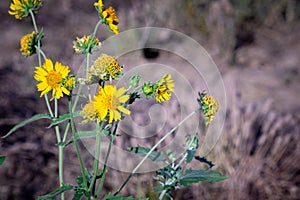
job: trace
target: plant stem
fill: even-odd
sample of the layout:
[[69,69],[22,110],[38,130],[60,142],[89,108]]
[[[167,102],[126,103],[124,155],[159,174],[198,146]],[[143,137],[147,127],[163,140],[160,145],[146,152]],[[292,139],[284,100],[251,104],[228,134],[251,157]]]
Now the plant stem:
[[95,27],[93,32],[92,37],[95,37],[99,26],[102,22],[102,20],[99,20]]
[[71,98],[73,97],[69,96],[68,101],[68,103],[70,115],[71,128],[73,141],[77,155],[80,165],[82,175],[84,184],[87,189],[87,180],[85,174],[85,170],[84,166],[79,149],[77,142],[77,138],[75,129],[75,125],[73,115],[72,104]]
[[103,168],[102,173],[101,181],[100,183],[96,194],[96,198],[98,198],[102,190],[104,184],[105,178],[107,171],[106,169],[108,160],[111,150],[112,145],[115,137],[118,126],[118,122],[119,123],[118,121],[115,126],[115,128],[111,136],[110,141],[107,152]]
[[[61,144],[61,138],[59,128],[57,124],[55,127],[55,130],[57,139],[59,154],[59,180],[60,186],[62,186],[64,182],[63,179],[63,146]],[[58,116],[58,104],[57,99],[55,96],[54,103],[54,117],[57,118]],[[61,194],[61,199],[64,200],[64,193]]]
[[[39,32],[37,28],[36,21],[34,15],[34,14],[30,8],[29,10],[29,14],[30,12],[31,17],[35,32],[38,33]],[[39,51],[38,53],[38,58],[39,66],[41,66],[41,55]],[[38,47],[37,49],[40,49],[40,40],[38,40],[37,48]]]
[[170,135],[177,129],[186,121],[197,112],[195,111],[193,111],[187,116],[171,130],[155,144],[145,156],[139,163],[132,171],[124,182],[120,187],[114,194],[114,196],[116,195],[122,190],[129,180],[141,166],[144,162],[150,155],[158,146],[161,143]]
[[98,170],[100,156],[100,152],[101,132],[103,127],[103,123],[102,123],[100,128],[99,129],[99,125],[97,122],[96,127],[97,132],[96,137],[96,148],[94,162],[94,166],[93,170],[94,172],[93,177],[91,183],[89,187],[89,191],[93,194],[90,196],[94,196],[94,191],[96,178],[97,178]]

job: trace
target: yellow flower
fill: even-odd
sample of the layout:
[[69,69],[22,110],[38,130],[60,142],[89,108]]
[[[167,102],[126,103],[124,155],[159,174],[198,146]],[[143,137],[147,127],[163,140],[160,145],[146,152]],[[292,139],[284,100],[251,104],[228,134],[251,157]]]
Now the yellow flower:
[[56,61],[55,65],[55,67],[50,59],[46,59],[46,60],[42,66],[43,67],[36,67],[34,78],[39,82],[37,85],[38,91],[42,91],[40,96],[42,96],[46,94],[50,91],[52,90],[52,96],[51,100],[53,100],[55,96],[58,99],[62,97],[63,97],[63,93],[67,95],[71,94],[70,93],[64,86],[62,86],[63,79],[67,77],[70,71],[68,67],[69,66],[64,66],[60,63]]
[[118,61],[113,57],[105,54],[101,54],[96,60],[93,65],[88,71],[86,76],[87,82],[87,84],[99,83],[100,80],[105,81],[110,79],[116,79],[118,75],[120,75],[122,71],[123,67],[119,65]]
[[155,86],[156,90],[155,91],[156,101],[161,102],[168,101],[171,97],[171,92],[174,92],[174,85],[175,85],[173,80],[171,80],[171,74],[167,74],[160,79]]
[[20,46],[21,46],[20,50],[22,54],[25,58],[29,56],[30,56],[36,52],[35,46],[37,42],[36,41],[36,36],[37,36],[36,32],[33,31],[31,34],[27,34],[23,36],[20,40]]
[[8,12],[10,15],[15,16],[16,19],[21,19],[28,16],[29,14],[29,10],[34,11],[32,12],[37,13],[38,10],[42,3],[42,0],[13,0],[13,1],[10,5],[10,9]]
[[123,87],[117,90],[116,86],[110,85],[105,85],[104,88],[100,87],[98,91],[98,93],[94,98],[94,104],[97,114],[99,121],[101,121],[105,119],[108,114],[109,114],[109,122],[107,123],[112,123],[112,120],[117,121],[121,119],[121,115],[120,112],[122,112],[125,114],[129,115],[130,111],[122,106],[121,104],[126,102],[130,99],[130,95],[123,95],[126,91],[125,87],[124,89]]
[[94,101],[91,101],[87,104],[86,104],[80,114],[84,119],[83,122],[91,121],[95,121],[97,117],[97,113],[94,105]]
[[200,94],[200,99],[198,100],[200,103],[202,112],[205,117],[205,121],[206,125],[210,124],[214,119],[218,110],[219,105],[218,102],[215,97],[207,95],[207,94],[203,92],[203,93]]
[[76,79],[74,75],[72,76],[68,76],[63,80],[63,84],[62,85],[69,90],[71,90],[75,88],[76,86]]
[[102,0],[98,0],[98,2],[95,2],[94,5],[96,8],[100,17],[101,18],[103,23],[106,24],[110,31],[116,34],[120,33],[119,32],[118,27],[118,17],[114,8],[110,6],[109,8],[105,8],[103,3]]
[[75,51],[75,52],[80,53],[91,53],[95,51],[101,47],[101,43],[98,38],[90,36],[91,35],[87,36],[85,35],[81,38],[77,37],[75,42],[74,40],[73,42],[73,47]]

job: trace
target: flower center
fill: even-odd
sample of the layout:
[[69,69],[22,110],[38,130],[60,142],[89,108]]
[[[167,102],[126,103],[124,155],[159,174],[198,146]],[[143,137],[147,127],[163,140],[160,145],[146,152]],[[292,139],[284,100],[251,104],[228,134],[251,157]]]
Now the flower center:
[[112,95],[108,96],[107,95],[106,101],[104,103],[106,108],[108,108],[110,110],[116,110],[118,106],[119,102],[118,98]]
[[47,76],[47,83],[51,88],[55,88],[59,87],[59,84],[62,80],[62,75],[59,73],[55,71],[51,71],[53,72],[49,72]]

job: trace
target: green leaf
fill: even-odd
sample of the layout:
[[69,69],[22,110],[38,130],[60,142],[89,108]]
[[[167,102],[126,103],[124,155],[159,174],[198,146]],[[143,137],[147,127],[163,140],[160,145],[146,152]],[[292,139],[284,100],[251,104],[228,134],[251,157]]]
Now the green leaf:
[[[52,122],[49,126],[48,128],[52,128],[51,127],[59,124],[65,121],[70,120],[70,114],[65,114],[57,118],[53,118]],[[80,111],[77,111],[73,113],[73,117],[78,117],[80,115]]]
[[110,194],[106,194],[103,199],[104,200],[148,200],[148,198],[135,198],[131,196],[127,197],[118,196],[114,196]]
[[5,156],[1,155],[0,156],[0,165],[2,165],[6,158]]
[[209,166],[209,168],[211,168],[215,165],[210,161],[205,158],[206,157],[195,156],[195,159],[202,163],[203,163]]
[[46,200],[51,199],[51,200],[53,199],[60,194],[61,194],[69,190],[73,190],[75,187],[71,185],[65,184],[63,185],[55,190],[56,191],[51,192],[48,194],[41,196],[38,197],[37,200]]
[[[130,151],[144,157],[150,150],[149,148],[141,147],[142,146],[138,146],[136,147],[132,147],[126,148]],[[165,161],[166,159],[162,154],[161,152],[153,151],[149,156],[148,158],[152,160],[153,161],[157,161],[157,162],[161,161]]]
[[186,162],[189,163],[191,162],[194,157],[194,156],[196,152],[196,150],[187,150],[187,155]]
[[204,181],[217,182],[222,181],[228,178],[228,177],[223,175],[219,172],[214,170],[187,170],[185,174],[179,179],[179,183],[184,186],[188,186],[194,183],[196,183]]
[[48,114],[37,114],[23,121],[16,125],[4,136],[1,138],[5,138],[7,137],[17,130],[18,129],[24,126],[29,123],[36,121],[40,119],[51,119],[51,116]]

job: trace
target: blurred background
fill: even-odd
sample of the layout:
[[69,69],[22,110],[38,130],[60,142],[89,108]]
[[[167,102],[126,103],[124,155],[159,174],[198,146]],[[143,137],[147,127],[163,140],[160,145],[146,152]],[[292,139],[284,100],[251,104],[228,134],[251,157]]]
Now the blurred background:
[[[104,4],[113,6],[118,13],[120,31],[138,27],[153,26],[169,28],[188,35],[204,46],[218,67],[224,79],[227,98],[227,115],[222,137],[209,156],[216,164],[215,168],[230,177],[226,181],[214,184],[204,183],[175,192],[175,199],[299,199],[300,189],[300,129],[299,125],[300,119],[300,1],[296,0],[171,0],[155,0],[147,1],[129,0],[125,1],[105,0]],[[0,199],[34,199],[53,190],[58,187],[58,179],[56,175],[58,171],[57,160],[56,138],[52,129],[46,129],[50,121],[40,120],[24,127],[10,137],[0,140],[0,154],[7,157],[4,164],[0,166]],[[35,87],[36,83],[33,78],[36,55],[24,59],[19,52],[19,39],[25,34],[33,32],[30,19],[17,20],[8,14],[10,0],[1,0],[0,5],[0,32],[1,36],[0,61],[0,131],[1,136],[8,132],[15,124],[37,113],[44,113],[46,107]],[[74,68],[80,65],[84,58],[74,54],[72,41],[78,36],[91,33],[98,20],[97,14],[93,6],[93,1],[52,0],[44,2],[36,18],[38,26],[44,28],[43,50],[50,57]],[[121,194],[142,197],[149,195],[155,199],[151,191],[155,185],[152,179],[153,174],[136,175]],[[72,183],[73,179],[79,172],[76,156],[72,148],[66,148],[65,158],[66,180]],[[114,189],[120,182],[126,178],[126,174],[112,170],[105,186],[107,191]],[[168,59],[164,52],[153,51],[140,53],[140,58],[146,62],[151,59],[159,63]],[[98,32],[98,37],[102,40],[112,35],[102,26]],[[89,154],[84,158],[89,164]]]

